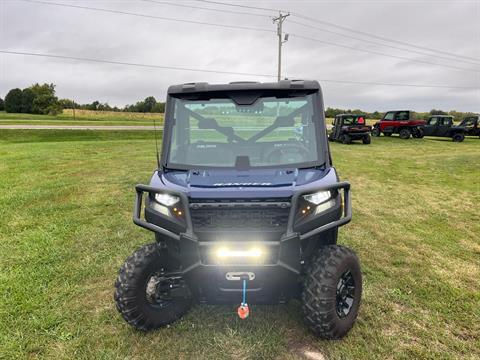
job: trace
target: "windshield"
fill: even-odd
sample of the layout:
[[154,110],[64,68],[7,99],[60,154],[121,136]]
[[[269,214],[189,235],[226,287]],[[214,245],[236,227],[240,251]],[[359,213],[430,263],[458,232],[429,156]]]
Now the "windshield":
[[365,117],[363,116],[357,116],[354,115],[350,116],[344,116],[343,119],[343,125],[365,125]]
[[249,105],[238,105],[234,100],[227,98],[204,100],[196,100],[174,99],[174,121],[168,153],[168,166],[172,168],[219,167],[266,167],[271,166],[304,167],[317,165],[319,161],[317,146],[317,129],[314,122],[314,105],[313,95],[284,98],[261,97]]
[[477,118],[475,117],[467,117],[462,121],[460,125],[467,126],[474,126],[476,124],[477,120]]

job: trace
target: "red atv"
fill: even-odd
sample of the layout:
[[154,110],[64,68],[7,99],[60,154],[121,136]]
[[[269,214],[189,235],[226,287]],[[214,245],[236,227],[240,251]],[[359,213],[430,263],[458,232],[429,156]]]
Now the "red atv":
[[425,124],[424,120],[416,119],[416,115],[413,111],[405,110],[393,111],[386,112],[380,121],[374,124],[371,135],[379,137],[382,133],[386,136],[390,136],[393,134],[399,134],[400,138],[405,139],[409,139],[411,135],[415,138],[421,138],[422,134],[418,127]]

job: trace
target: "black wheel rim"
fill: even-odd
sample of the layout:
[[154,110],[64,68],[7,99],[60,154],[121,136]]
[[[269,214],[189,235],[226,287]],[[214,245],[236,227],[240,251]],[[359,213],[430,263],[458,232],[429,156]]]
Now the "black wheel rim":
[[336,295],[336,309],[337,315],[341,318],[347,317],[352,308],[354,302],[355,290],[356,290],[355,283],[352,273],[348,270],[342,274],[337,284]]
[[183,286],[183,282],[180,276],[176,276],[173,274],[168,274],[164,268],[152,274],[147,279],[145,289],[146,300],[151,306],[163,309],[169,306],[174,302],[177,289],[181,288]]

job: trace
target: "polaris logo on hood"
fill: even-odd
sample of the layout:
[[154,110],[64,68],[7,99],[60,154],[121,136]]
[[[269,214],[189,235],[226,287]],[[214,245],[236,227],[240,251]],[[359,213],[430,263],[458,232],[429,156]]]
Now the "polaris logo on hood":
[[247,186],[271,186],[272,184],[273,183],[265,182],[245,182],[239,183],[235,182],[233,183],[216,183],[212,184],[215,186],[222,187],[228,187]]

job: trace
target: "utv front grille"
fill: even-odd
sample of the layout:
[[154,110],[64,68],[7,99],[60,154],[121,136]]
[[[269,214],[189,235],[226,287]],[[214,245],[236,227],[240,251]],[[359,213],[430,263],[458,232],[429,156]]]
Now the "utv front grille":
[[232,238],[246,240],[243,236],[257,234],[262,240],[271,237],[278,239],[286,230],[290,208],[290,201],[285,199],[274,199],[267,201],[238,200],[228,201],[216,201],[214,200],[190,203],[190,210],[192,221],[193,229],[199,238],[207,240],[214,240],[220,237],[223,241],[227,237]]

